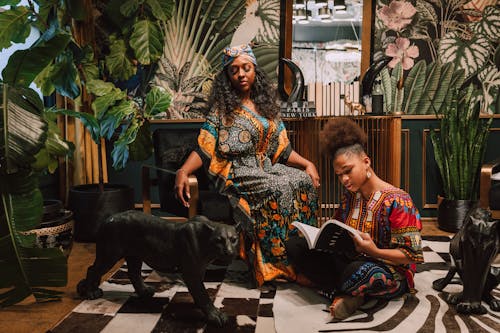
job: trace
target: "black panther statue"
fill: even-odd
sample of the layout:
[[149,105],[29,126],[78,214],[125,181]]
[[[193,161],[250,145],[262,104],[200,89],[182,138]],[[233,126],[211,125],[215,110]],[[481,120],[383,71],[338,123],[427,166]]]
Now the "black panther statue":
[[461,228],[450,241],[450,253],[452,260],[452,264],[446,277],[433,282],[433,289],[441,291],[448,285],[457,272],[460,276],[463,286],[463,291],[459,293],[452,293],[447,296],[446,301],[451,304],[456,305],[457,312],[468,314],[483,314],[487,312],[486,308],[481,305],[481,301],[485,301],[493,311],[500,311],[500,300],[494,298],[491,291],[499,284],[500,270],[490,266],[498,252],[500,244],[500,226],[499,221],[492,220],[490,211],[477,207],[469,211]]
[[236,254],[239,237],[234,226],[213,222],[203,216],[196,216],[186,222],[172,222],[137,211],[127,211],[110,216],[102,225],[99,230],[96,243],[96,257],[93,265],[88,268],[87,277],[78,283],[77,292],[82,298],[91,299],[102,297],[103,292],[99,287],[102,275],[111,269],[120,259],[125,258],[128,266],[128,276],[135,290],[139,297],[151,297],[155,292],[153,287],[145,285],[141,275],[141,267],[143,261],[152,268],[161,272],[180,272],[185,283],[193,298],[196,305],[201,308],[210,323],[221,327],[227,322],[227,317],[224,313],[214,306],[204,286],[203,281],[207,265],[215,260],[219,263],[229,264]]

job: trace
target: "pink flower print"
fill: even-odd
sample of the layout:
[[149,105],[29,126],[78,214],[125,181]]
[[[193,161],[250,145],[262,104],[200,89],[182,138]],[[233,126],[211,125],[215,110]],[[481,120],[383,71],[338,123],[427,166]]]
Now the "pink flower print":
[[408,38],[398,37],[395,42],[388,45],[385,53],[388,56],[393,58],[388,65],[390,68],[394,68],[398,62],[402,61],[402,66],[404,70],[410,70],[414,65],[414,59],[419,56],[419,48],[415,45],[410,45],[410,41]]
[[404,28],[411,22],[413,17],[417,11],[415,7],[409,2],[403,1],[392,1],[388,6],[384,5],[378,12],[378,16],[383,22],[386,27],[391,30],[400,31]]

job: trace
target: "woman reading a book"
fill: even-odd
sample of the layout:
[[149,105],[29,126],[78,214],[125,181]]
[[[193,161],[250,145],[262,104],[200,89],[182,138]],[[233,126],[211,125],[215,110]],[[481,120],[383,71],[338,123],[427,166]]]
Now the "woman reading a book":
[[334,218],[360,231],[361,238],[352,236],[356,252],[352,255],[314,249],[310,250],[304,238],[297,236],[289,239],[286,245],[289,258],[298,271],[306,276],[318,287],[327,291],[333,291],[333,300],[330,310],[332,317],[339,319],[345,319],[355,312],[365,301],[367,297],[393,298],[412,291],[414,286],[415,263],[423,262],[420,231],[421,227],[420,215],[409,194],[380,179],[371,167],[371,161],[364,150],[368,138],[361,128],[352,120],[345,118],[336,118],[329,121],[322,131],[322,150],[332,158],[334,170],[345,190],[340,206],[335,212]]
[[292,149],[285,127],[279,115],[279,109],[274,88],[258,65],[250,45],[242,45],[224,49],[222,57],[222,69],[214,79],[209,100],[210,110],[198,136],[198,148],[192,152],[176,174],[175,189],[178,199],[188,207],[189,194],[188,175],[203,166],[216,191],[227,196],[232,206],[232,211],[235,222],[242,228],[245,236],[242,243],[240,253],[253,267],[255,281],[260,285],[279,277],[291,280],[297,278],[287,259],[284,244],[289,232],[297,232],[290,229],[290,222],[297,220],[307,224],[317,225],[317,193],[316,189],[319,185],[319,175],[314,164],[301,156]]

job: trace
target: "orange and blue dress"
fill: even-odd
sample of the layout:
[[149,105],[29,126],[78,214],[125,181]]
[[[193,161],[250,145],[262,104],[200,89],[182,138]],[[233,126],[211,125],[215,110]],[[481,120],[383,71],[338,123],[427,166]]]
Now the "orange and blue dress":
[[207,117],[200,131],[197,152],[200,156],[215,190],[227,196],[231,202],[235,223],[241,227],[244,237],[240,254],[253,265],[256,280],[259,285],[276,278],[295,279],[295,272],[289,263],[285,252],[284,243],[291,233],[297,233],[296,229],[291,227],[291,222],[296,220],[313,225],[317,225],[317,193],[310,178],[304,171],[285,165],[292,150],[284,124],[280,119],[268,119],[243,106],[233,112],[231,117],[221,115],[217,110],[212,110]]

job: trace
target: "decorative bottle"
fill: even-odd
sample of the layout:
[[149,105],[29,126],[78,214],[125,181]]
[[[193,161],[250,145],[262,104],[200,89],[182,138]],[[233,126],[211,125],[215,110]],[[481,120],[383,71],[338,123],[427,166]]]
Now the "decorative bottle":
[[384,113],[383,93],[381,81],[380,79],[376,79],[373,86],[372,95],[372,115],[383,115]]

